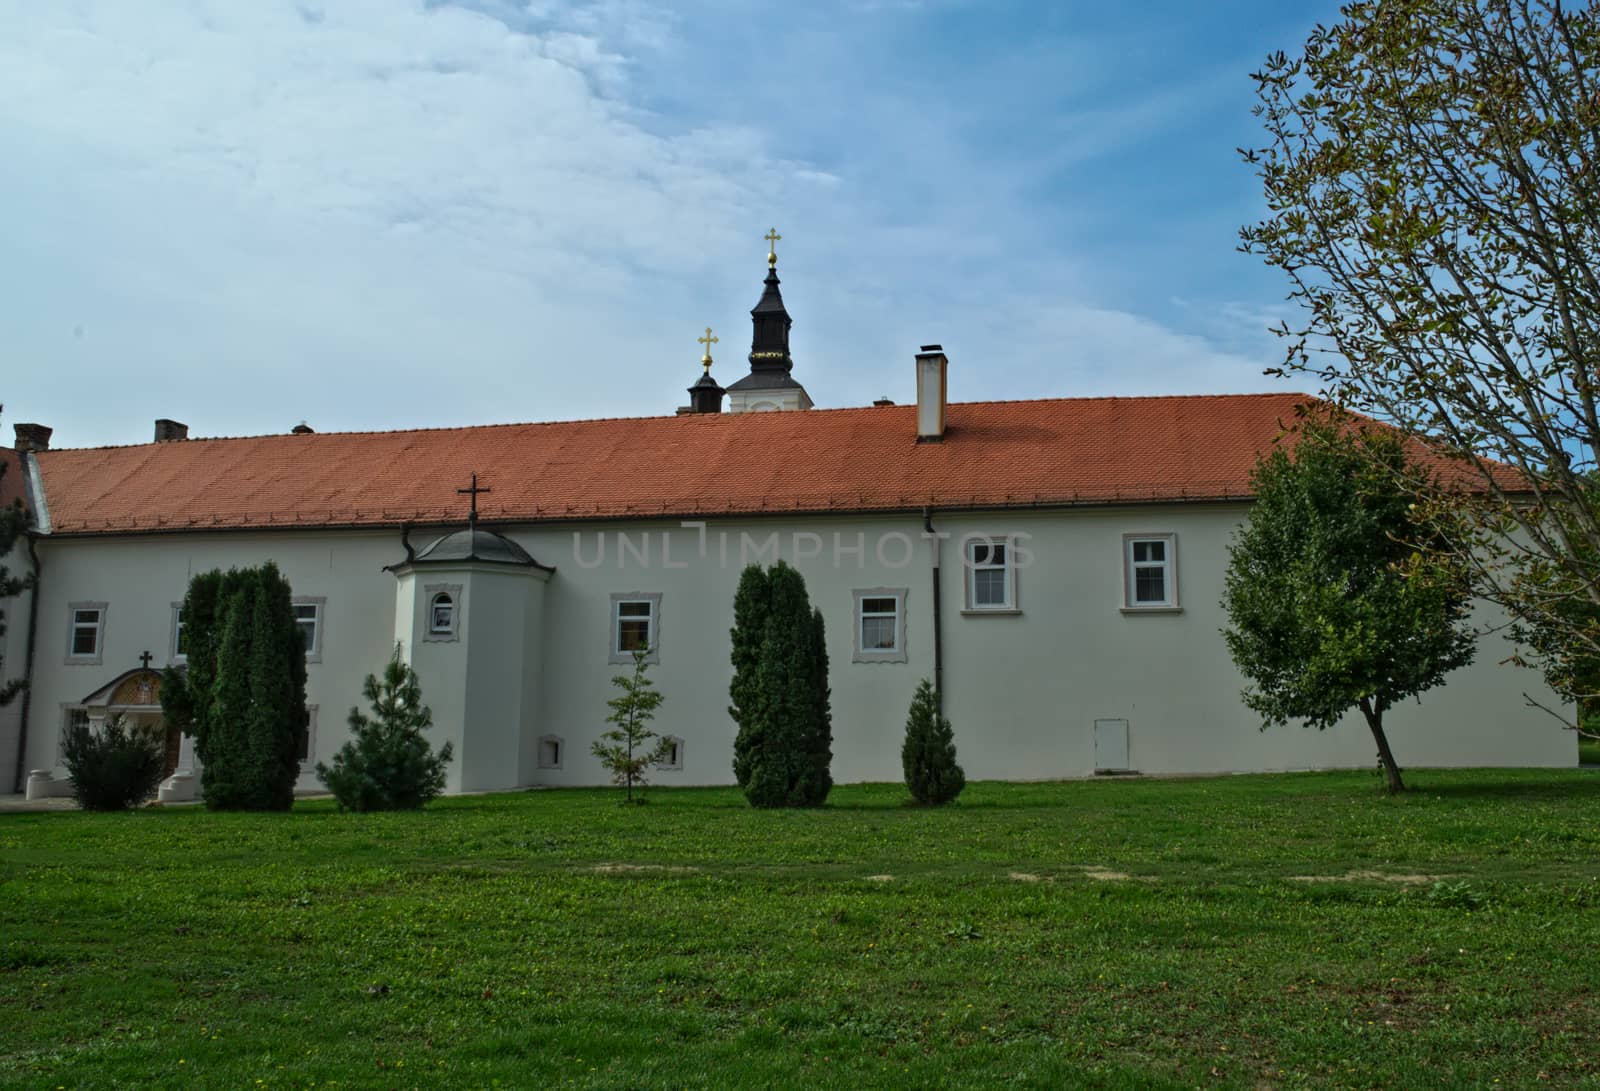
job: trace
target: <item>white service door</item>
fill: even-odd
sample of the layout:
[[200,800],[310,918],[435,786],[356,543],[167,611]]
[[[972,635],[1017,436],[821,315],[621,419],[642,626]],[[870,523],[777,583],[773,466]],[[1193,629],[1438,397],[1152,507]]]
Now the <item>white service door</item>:
[[1096,772],[1126,771],[1130,768],[1129,759],[1128,720],[1123,719],[1096,719],[1094,723],[1094,767]]

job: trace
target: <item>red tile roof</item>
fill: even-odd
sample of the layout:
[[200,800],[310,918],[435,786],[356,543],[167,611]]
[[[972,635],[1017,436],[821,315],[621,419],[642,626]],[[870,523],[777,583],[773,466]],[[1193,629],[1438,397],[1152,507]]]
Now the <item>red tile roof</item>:
[[876,511],[1248,497],[1250,470],[1307,396],[1287,394],[1075,399],[951,404],[944,442],[917,444],[914,406],[579,421],[371,433],[339,433],[186,440],[115,448],[49,450],[38,455],[53,534],[86,534],[217,528],[378,525],[461,522],[467,506],[458,492],[474,471],[492,492],[479,500],[485,521],[661,516],[688,517],[743,513]]

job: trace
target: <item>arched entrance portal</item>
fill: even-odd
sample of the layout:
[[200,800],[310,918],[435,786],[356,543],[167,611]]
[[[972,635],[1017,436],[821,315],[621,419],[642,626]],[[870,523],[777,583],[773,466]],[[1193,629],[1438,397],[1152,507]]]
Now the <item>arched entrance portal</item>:
[[159,735],[164,741],[165,759],[162,778],[170,777],[179,768],[182,739],[177,729],[166,726],[160,702],[161,673],[146,667],[140,667],[123,673],[85,697],[78,705],[91,725],[96,726],[119,714],[129,726],[147,729]]

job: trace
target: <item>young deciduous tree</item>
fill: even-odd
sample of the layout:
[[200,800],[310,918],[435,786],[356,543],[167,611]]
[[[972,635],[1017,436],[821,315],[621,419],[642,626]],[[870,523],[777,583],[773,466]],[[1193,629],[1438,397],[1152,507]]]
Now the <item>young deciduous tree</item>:
[[802,575],[781,560],[766,572],[752,565],[743,573],[735,603],[735,623],[731,636],[734,677],[729,691],[734,705],[729,709],[739,726],[735,744],[734,772],[753,807],[821,806],[831,788],[831,709],[824,621],[810,605]]
[[1256,500],[1248,519],[1231,544],[1223,601],[1230,623],[1223,633],[1237,666],[1250,682],[1242,697],[1271,726],[1301,719],[1306,726],[1324,730],[1358,707],[1372,733],[1391,793],[1405,788],[1384,729],[1384,714],[1394,705],[1438,685],[1449,671],[1472,661],[1476,643],[1466,620],[1471,600],[1469,574],[1452,553],[1434,551],[1441,537],[1439,527],[1418,521],[1411,495],[1426,488],[1422,473],[1406,461],[1400,438],[1387,430],[1362,433],[1308,421],[1291,455],[1280,447],[1259,462],[1252,477]]
[[362,690],[373,711],[370,717],[353,707],[347,720],[354,739],[345,743],[335,755],[332,765],[317,763],[317,776],[335,797],[341,809],[359,812],[419,809],[442,793],[446,783],[446,768],[454,754],[449,741],[435,754],[424,733],[432,724],[431,709],[423,703],[417,672],[399,658],[398,649],[385,667],[382,679],[368,674]]
[[[1480,591],[1544,634],[1532,651],[1569,660],[1600,657],[1600,418],[1600,183],[1600,9],[1550,0],[1367,0],[1346,5],[1338,22],[1316,28],[1299,55],[1275,54],[1255,77],[1266,140],[1242,153],[1260,171],[1268,216],[1241,230],[1242,248],[1285,272],[1302,317],[1277,329],[1289,344],[1283,371],[1309,374],[1333,401],[1431,438],[1461,462],[1481,488],[1448,499],[1471,515],[1447,545],[1475,572]],[[1591,675],[1558,668],[1550,680],[1576,685]]]
[[164,672],[161,699],[167,724],[193,736],[202,768],[202,795],[209,808],[224,810],[285,810],[292,806],[294,786],[299,774],[299,753],[309,721],[305,700],[304,638],[293,614],[289,584],[271,561],[259,568],[207,572],[193,577],[183,604],[187,667]]
[[938,698],[929,680],[923,679],[910,706],[902,749],[902,762],[906,786],[918,803],[935,806],[943,805],[955,799],[965,787],[965,774],[956,759],[956,750],[951,722],[941,714]]
[[607,702],[611,710],[606,722],[617,725],[593,743],[592,752],[611,774],[614,783],[626,789],[626,802],[634,803],[634,789],[637,785],[642,791],[648,784],[647,771],[667,760],[671,747],[670,741],[660,737],[647,726],[664,699],[647,676],[648,648],[640,647],[633,651],[634,669],[631,676],[616,675],[611,682],[622,691]]

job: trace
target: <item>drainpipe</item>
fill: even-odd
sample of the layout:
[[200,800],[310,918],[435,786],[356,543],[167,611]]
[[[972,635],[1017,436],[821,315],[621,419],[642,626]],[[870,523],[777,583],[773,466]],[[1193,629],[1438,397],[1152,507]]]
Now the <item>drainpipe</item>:
[[923,508],[924,531],[931,541],[931,571],[934,659],[934,690],[937,702],[942,710],[943,681],[941,583],[941,542],[931,522],[932,508]]
[[29,554],[33,568],[28,629],[25,650],[24,681],[18,736],[15,776],[12,792],[19,793],[24,791],[26,773],[26,745],[30,715],[39,605],[40,576],[42,565],[36,549],[37,536],[30,532],[27,536]]

